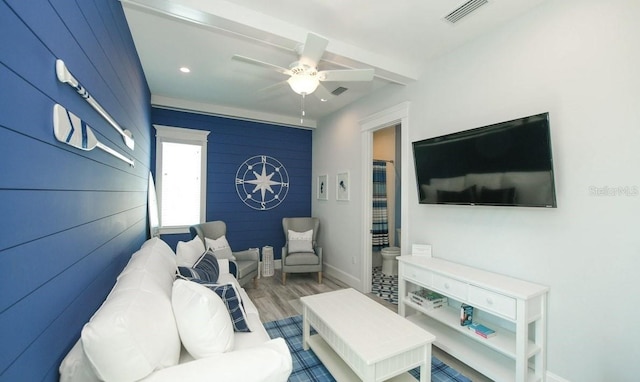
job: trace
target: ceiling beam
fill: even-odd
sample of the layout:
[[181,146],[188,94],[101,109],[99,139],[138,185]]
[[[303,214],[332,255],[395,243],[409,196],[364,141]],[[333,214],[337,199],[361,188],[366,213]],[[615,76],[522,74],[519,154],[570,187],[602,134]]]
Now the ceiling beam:
[[[305,41],[309,30],[238,5],[228,1],[218,0],[120,0],[124,6],[148,11],[220,31],[291,51],[295,50],[298,45]],[[374,67],[376,77],[395,83],[405,85],[418,79],[419,73],[417,69],[397,60],[338,41],[330,39],[323,60],[349,68],[357,68]]]

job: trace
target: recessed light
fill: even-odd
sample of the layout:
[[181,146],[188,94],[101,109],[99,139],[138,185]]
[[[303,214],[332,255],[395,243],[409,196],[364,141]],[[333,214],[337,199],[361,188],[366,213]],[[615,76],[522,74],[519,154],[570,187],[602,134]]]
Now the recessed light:
[[181,67],[179,70],[184,73],[189,73],[190,71],[191,70],[187,67]]

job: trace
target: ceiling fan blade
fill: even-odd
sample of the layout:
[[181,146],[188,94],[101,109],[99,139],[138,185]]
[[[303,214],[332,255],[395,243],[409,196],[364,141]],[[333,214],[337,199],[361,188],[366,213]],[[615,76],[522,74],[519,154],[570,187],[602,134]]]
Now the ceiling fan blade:
[[239,55],[233,55],[232,58],[234,60],[239,61],[266,68],[273,70],[286,75],[292,75],[289,69],[284,68],[277,65],[268,63],[247,57]]
[[288,87],[288,83],[285,81],[280,81],[276,83],[262,88],[257,90],[256,93],[257,94],[271,93],[276,90],[278,90],[285,87]]
[[316,89],[312,94],[322,101],[327,101],[335,97],[328,89],[321,84],[319,84],[319,85]]
[[319,80],[322,81],[369,81],[373,80],[374,74],[374,69],[350,69],[348,70],[326,70],[318,72]]
[[312,68],[317,67],[318,63],[324,52],[328,44],[328,40],[318,35],[313,33],[309,33],[303,47],[300,57],[300,63],[307,65]]

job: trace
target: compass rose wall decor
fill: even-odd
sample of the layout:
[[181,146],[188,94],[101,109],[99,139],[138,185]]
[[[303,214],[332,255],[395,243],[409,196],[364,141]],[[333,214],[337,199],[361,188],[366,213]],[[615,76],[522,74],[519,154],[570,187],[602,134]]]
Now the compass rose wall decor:
[[264,155],[258,155],[250,158],[243,162],[239,167],[236,174],[235,181],[236,190],[239,197],[246,205],[256,210],[267,210],[275,208],[285,199],[289,189],[289,177],[285,167],[279,161],[272,157]]

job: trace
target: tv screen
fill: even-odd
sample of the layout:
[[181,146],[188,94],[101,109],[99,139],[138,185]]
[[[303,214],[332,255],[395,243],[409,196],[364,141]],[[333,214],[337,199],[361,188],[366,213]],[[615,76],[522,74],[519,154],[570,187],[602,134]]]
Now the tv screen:
[[413,147],[419,199],[420,204],[445,204],[542,207],[557,207],[556,200],[548,112],[464,131],[413,142]]

